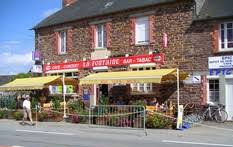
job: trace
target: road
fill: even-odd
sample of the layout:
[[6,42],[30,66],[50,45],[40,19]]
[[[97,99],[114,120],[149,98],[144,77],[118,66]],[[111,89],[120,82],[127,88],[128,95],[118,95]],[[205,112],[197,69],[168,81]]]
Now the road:
[[[217,125],[215,129],[204,126],[200,126],[189,129],[184,131],[170,130],[148,130],[148,134],[146,137],[142,130],[119,129],[97,128],[89,127],[86,125],[80,125],[67,123],[63,122],[57,123],[40,123],[36,126],[23,126],[19,125],[19,123],[12,120],[0,120],[0,147],[10,147],[14,146],[31,147],[143,147],[189,147],[233,147],[233,123]],[[214,124],[209,124],[206,126],[210,126]]]

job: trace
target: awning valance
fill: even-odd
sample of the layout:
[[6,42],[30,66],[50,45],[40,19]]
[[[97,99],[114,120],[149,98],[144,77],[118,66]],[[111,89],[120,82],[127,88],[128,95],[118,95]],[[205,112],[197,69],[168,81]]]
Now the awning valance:
[[[137,71],[131,71],[111,72],[107,72],[97,73],[89,75],[88,76],[81,79],[80,80],[80,84],[110,84],[119,83],[123,84],[138,83],[161,83],[161,81],[172,80],[176,80],[176,69],[159,69],[155,70]],[[180,76],[181,80],[185,79],[187,77],[187,73],[185,76],[183,73],[183,76]]]
[[[62,80],[60,76],[48,76],[46,77],[39,77],[27,78],[17,79],[11,82],[4,85],[0,86],[0,91],[11,91],[28,90],[38,90],[42,89],[47,85],[55,83],[62,83]],[[71,80],[67,78],[66,80],[69,82],[71,82]]]

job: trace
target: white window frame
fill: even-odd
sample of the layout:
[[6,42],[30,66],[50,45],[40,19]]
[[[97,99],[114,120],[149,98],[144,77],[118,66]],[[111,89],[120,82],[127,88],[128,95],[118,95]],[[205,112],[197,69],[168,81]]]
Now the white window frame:
[[[96,27],[96,39],[95,41],[96,45],[95,43],[96,49],[104,49],[105,48],[105,44],[104,41],[105,43],[105,39],[106,35],[105,37],[104,32],[105,31],[104,28],[104,24],[97,24]],[[101,26],[102,32],[101,31],[102,42],[100,47],[98,41],[99,40],[98,31],[98,26]]]
[[[153,91],[153,83],[135,83],[136,84],[132,84],[130,85],[132,90],[133,90],[133,92],[148,93]],[[153,70],[153,67],[135,67],[131,69],[134,71],[139,71],[140,68],[143,68],[143,70],[147,70],[145,69],[149,68],[149,70]],[[142,84],[143,84],[143,90],[140,89],[142,88],[140,88]],[[149,84],[150,89],[148,91],[147,87]],[[134,90],[136,86],[137,90],[136,91]]]
[[[224,22],[219,24],[219,31],[220,29],[219,34],[219,50],[220,52],[229,51],[233,51],[233,47],[231,48],[229,48],[227,47],[229,42],[228,43],[227,36],[227,25],[228,23],[232,23],[233,26],[233,21],[229,21],[231,22]],[[224,48],[222,48],[222,43],[221,39],[222,35],[221,37],[221,31],[222,31],[221,27],[222,23],[224,26]],[[233,44],[233,41],[232,42]]]
[[[150,27],[149,20],[149,16],[144,16],[142,17],[137,17],[135,23],[135,44],[138,45],[148,45],[149,44],[149,35]],[[138,31],[138,26],[137,22],[140,21],[144,21],[142,20],[147,21],[147,28],[145,28],[145,31],[148,30],[146,35],[148,39],[148,40],[140,41],[138,39],[139,29]]]
[[[59,34],[59,49],[58,53],[61,54],[66,54],[67,48],[67,43],[66,38],[67,40],[66,36],[67,38],[66,33],[66,31],[60,31]],[[62,50],[62,36],[61,38],[63,32],[64,34],[64,43],[63,41],[64,46],[64,50]]]
[[[79,73],[76,71],[71,72],[73,71],[69,72],[66,72],[54,73],[47,74],[47,76],[60,76],[67,73],[71,73],[71,76],[67,76],[65,77],[72,78],[79,78]],[[76,76],[76,74],[77,74],[77,75]]]
[[[208,79],[207,88],[207,103],[213,105],[218,105],[220,101],[220,79],[218,78],[210,78]],[[212,80],[218,80],[219,82],[219,97],[218,102],[216,101],[210,101],[210,82],[209,81]]]

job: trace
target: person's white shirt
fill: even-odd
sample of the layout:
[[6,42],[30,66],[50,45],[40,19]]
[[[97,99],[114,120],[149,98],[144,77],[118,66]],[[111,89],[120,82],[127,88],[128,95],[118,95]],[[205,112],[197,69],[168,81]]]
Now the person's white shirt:
[[26,107],[24,108],[30,109],[31,108],[31,104],[29,100],[28,101],[27,99],[23,101],[23,108]]

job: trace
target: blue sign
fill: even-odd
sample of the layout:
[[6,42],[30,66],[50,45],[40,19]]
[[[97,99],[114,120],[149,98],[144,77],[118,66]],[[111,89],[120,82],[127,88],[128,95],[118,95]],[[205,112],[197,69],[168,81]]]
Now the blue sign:
[[233,73],[233,69],[231,68],[229,69],[210,69],[209,71],[209,75],[212,76],[226,75],[232,75]]
[[85,101],[89,101],[90,97],[90,89],[84,89],[83,92],[83,98]]

